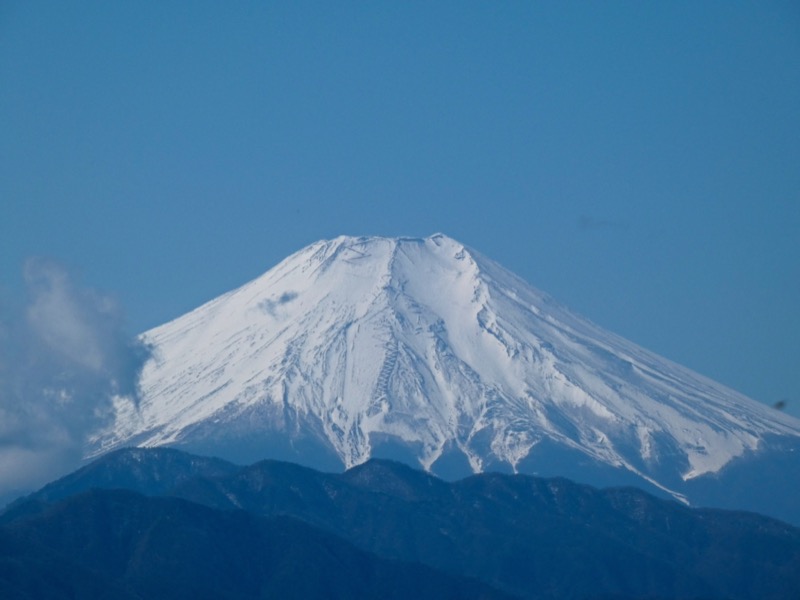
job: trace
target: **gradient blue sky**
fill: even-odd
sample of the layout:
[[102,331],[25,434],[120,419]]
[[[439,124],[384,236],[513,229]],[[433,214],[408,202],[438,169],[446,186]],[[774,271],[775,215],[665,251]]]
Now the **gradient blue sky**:
[[113,292],[125,307],[131,333],[153,327],[253,278],[310,242],[343,234],[426,236],[439,230],[487,255],[604,327],[768,404],[786,398],[790,414],[800,415],[800,5],[795,2],[150,2],[52,2],[6,0],[0,4],[0,282],[6,304],[22,295],[21,265],[28,256],[45,256],[64,262],[87,285]]

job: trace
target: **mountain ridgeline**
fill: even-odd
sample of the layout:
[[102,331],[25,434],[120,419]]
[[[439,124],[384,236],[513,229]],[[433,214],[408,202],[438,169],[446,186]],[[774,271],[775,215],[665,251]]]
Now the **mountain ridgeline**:
[[244,467],[168,449],[125,449],[108,454],[76,472],[11,505],[0,517],[0,596],[19,598],[191,598],[204,597],[249,598],[422,598],[631,599],[635,598],[780,599],[792,597],[800,587],[800,530],[779,521],[749,513],[692,508],[630,488],[598,489],[564,480],[489,473],[450,483],[396,462],[374,460],[333,475],[282,461],[263,461]]
[[422,239],[345,237],[318,242],[294,254],[258,278],[142,336],[154,351],[141,376],[141,402],[117,401],[115,423],[92,439],[91,456],[125,446],[171,446],[245,463],[273,457],[327,470],[350,468],[374,457],[398,460],[450,479],[487,471],[561,476],[596,485],[631,485],[696,506],[714,506],[759,511],[800,525],[800,507],[794,487],[800,476],[800,422],[616,336],[573,313],[488,258],[441,234]]

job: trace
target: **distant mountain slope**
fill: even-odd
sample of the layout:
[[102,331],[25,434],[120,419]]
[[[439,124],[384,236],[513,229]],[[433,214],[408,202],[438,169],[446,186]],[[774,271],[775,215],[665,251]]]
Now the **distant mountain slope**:
[[[521,598],[675,598],[780,599],[792,597],[800,587],[800,530],[778,521],[750,513],[691,508],[629,488],[600,490],[561,479],[543,479],[519,475],[483,474],[450,483],[395,462],[372,460],[341,474],[328,474],[290,463],[263,461],[231,472],[185,478],[166,494],[223,511],[243,511],[265,517],[290,516],[324,530],[382,558],[418,562],[457,577],[472,576],[492,587]],[[113,480],[133,482],[134,489],[152,489],[152,481],[122,475],[135,463],[125,453],[139,455],[144,462],[158,462],[161,451],[137,449],[118,452],[98,460],[102,468],[83,469],[17,504],[0,518],[5,527],[41,518],[53,505],[80,488],[91,489],[99,484],[94,474],[121,471]],[[197,462],[197,457],[176,453],[167,458],[173,464]],[[156,459],[142,458],[151,451]]]
[[124,448],[107,454],[72,473],[45,486],[35,494],[36,500],[44,502],[53,502],[94,488],[103,489],[130,489],[146,495],[160,495],[168,492],[184,482],[199,477],[216,477],[234,474],[240,470],[241,466],[216,458],[188,454],[171,448],[156,448],[148,449]]
[[315,243],[293,255],[257,279],[143,335],[155,352],[141,376],[143,399],[138,406],[120,401],[115,426],[97,436],[93,453],[126,445],[168,445],[245,462],[267,457],[293,460],[321,469],[352,467],[374,456],[399,459],[451,478],[488,470],[566,476],[593,484],[634,484],[696,504],[723,498],[737,507],[763,511],[800,523],[800,501],[783,508],[771,505],[773,495],[751,498],[743,484],[740,497],[725,493],[730,473],[742,481],[763,472],[757,460],[793,452],[793,460],[784,462],[783,481],[800,475],[800,422],[635,345],[575,315],[494,262],[444,235],[423,239],[343,238]]

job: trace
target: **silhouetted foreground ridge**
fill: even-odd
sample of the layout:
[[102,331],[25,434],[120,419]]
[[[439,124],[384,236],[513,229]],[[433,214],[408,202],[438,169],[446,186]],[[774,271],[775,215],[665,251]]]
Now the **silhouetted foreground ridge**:
[[327,474],[288,463],[265,461],[244,467],[167,449],[130,449],[113,453],[11,505],[0,518],[0,596],[20,598],[146,598],[267,598],[680,598],[779,599],[795,597],[800,587],[800,530],[787,524],[751,513],[693,509],[631,489],[598,489],[564,480],[484,473],[451,484],[398,463],[374,460],[340,474]]

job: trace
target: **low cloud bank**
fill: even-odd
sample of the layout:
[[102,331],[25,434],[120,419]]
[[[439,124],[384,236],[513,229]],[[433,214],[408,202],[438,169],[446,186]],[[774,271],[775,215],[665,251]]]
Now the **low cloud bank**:
[[28,260],[23,270],[27,296],[24,307],[5,310],[0,317],[0,506],[15,495],[28,491],[75,468],[80,464],[88,438],[113,419],[112,399],[121,396],[132,402],[138,402],[137,378],[150,352],[141,341],[125,333],[122,313],[117,302],[109,296],[78,285],[65,269],[53,261]]

